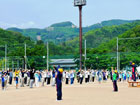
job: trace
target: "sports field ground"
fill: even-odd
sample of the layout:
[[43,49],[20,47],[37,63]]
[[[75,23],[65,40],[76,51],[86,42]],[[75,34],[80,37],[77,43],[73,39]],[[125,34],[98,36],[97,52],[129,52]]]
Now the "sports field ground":
[[18,87],[20,88],[16,90],[14,86],[10,86],[4,91],[0,90],[0,105],[140,105],[140,88],[129,88],[127,82],[124,82],[118,83],[119,91],[117,92],[113,92],[113,88],[112,83],[113,82],[109,81],[104,83],[103,82],[100,84],[97,82],[93,83],[91,82],[86,84],[84,83],[81,85],[77,83],[76,83],[73,85],[65,85],[63,82],[63,100],[61,101],[56,101],[56,88],[51,86],[47,86],[36,88],[35,86],[32,90],[28,87]]

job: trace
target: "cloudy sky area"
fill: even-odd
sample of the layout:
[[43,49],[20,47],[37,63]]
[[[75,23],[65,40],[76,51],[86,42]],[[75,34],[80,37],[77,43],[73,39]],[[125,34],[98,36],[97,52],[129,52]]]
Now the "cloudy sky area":
[[[74,24],[78,26],[79,19],[78,16],[78,8],[77,8],[73,6],[73,1],[75,0],[0,0],[0,27],[5,28],[11,27],[26,28],[44,28],[49,26],[52,24],[65,21],[70,21],[74,23]],[[87,0],[87,4],[83,9],[83,26],[86,26],[94,24],[105,20],[116,19],[122,19],[129,20],[140,19],[140,12],[139,14],[140,8],[140,0]]]

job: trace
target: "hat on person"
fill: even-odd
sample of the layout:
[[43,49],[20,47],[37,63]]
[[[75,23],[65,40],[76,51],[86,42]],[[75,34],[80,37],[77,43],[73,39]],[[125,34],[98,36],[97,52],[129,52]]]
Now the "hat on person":
[[132,63],[132,65],[135,65],[135,63]]
[[117,70],[115,70],[115,73],[117,73]]
[[64,71],[62,70],[64,69],[60,68],[57,70],[61,73]]

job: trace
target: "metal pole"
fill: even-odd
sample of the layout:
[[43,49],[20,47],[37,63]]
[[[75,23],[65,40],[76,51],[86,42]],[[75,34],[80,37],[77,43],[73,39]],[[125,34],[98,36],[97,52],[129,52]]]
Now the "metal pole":
[[26,59],[26,42],[25,44],[25,70],[27,70],[27,65],[26,62],[27,64]]
[[[86,39],[85,41],[85,63],[86,61]],[[85,64],[85,71],[86,69],[86,62]]]
[[5,45],[5,72],[7,69],[7,45]]
[[47,71],[49,68],[49,43],[47,41]]
[[14,70],[14,63],[12,59],[12,70]]
[[118,53],[119,55],[118,50],[118,36],[117,38],[117,71],[119,71],[119,63],[118,60],[119,62]]
[[82,6],[79,6],[79,46],[80,50],[79,48],[80,52],[80,72],[82,69]]

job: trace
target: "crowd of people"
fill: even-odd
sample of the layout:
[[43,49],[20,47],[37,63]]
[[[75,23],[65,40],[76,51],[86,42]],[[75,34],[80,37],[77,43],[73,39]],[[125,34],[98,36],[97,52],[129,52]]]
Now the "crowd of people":
[[[21,69],[19,70],[15,70],[1,71],[0,74],[0,78],[2,89],[2,90],[6,90],[10,84],[11,85],[14,84],[16,89],[17,89],[20,87],[22,87],[29,86],[30,88],[43,86],[45,85],[60,86],[57,88],[58,92],[58,96],[63,96],[62,95],[62,80],[66,85],[71,84],[71,85],[75,83],[75,81],[80,84],[82,84],[84,81],[85,83],[94,82],[96,79],[100,84],[102,81],[105,82],[108,80],[112,80],[114,88],[114,91],[118,91],[117,82],[117,81],[119,82],[124,81],[122,82],[134,80],[133,77],[133,72],[129,71],[122,71],[118,72],[117,70],[113,70],[113,68],[111,71],[103,70],[83,70],[79,71],[71,70],[67,70],[63,71],[62,68],[59,73],[59,69],[55,67],[51,70],[33,70],[35,69],[29,70],[25,70]],[[135,80],[140,79],[140,73],[135,72]],[[58,100],[62,100],[60,99],[62,98],[58,97]]]

